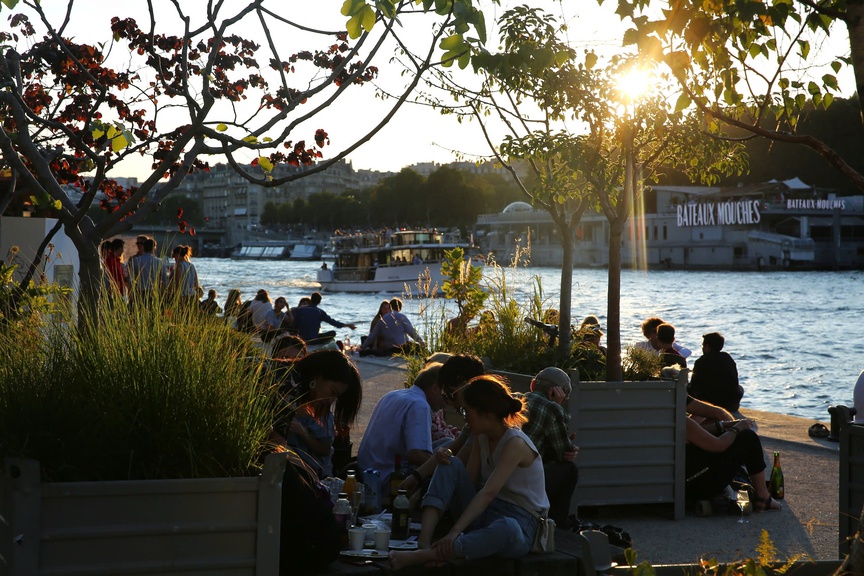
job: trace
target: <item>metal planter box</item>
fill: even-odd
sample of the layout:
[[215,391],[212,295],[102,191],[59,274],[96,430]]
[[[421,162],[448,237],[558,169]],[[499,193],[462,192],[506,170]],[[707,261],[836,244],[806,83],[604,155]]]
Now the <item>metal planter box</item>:
[[0,572],[7,576],[61,575],[116,575],[157,573],[161,575],[270,575],[278,573],[279,559],[281,488],[285,464],[285,455],[274,454],[267,458],[261,477],[55,483],[41,483],[38,461],[6,458],[2,480],[2,513],[0,519]]

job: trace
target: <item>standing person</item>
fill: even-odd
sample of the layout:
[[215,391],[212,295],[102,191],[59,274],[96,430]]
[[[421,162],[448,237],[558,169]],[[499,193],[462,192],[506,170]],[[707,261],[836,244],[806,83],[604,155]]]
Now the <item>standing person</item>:
[[199,285],[197,269],[191,261],[192,247],[185,245],[177,245],[172,252],[175,262],[174,270],[171,276],[171,284],[174,293],[187,307],[187,309],[193,309],[198,300],[197,290]]
[[853,420],[858,423],[864,422],[864,370],[859,375],[853,390],[853,403],[856,413]]
[[743,388],[739,383],[737,365],[730,355],[722,350],[726,340],[719,332],[714,332],[703,335],[702,349],[703,355],[695,361],[691,378],[688,388],[688,394],[695,398],[721,407],[731,412],[739,411],[740,401],[743,396]]
[[154,254],[157,244],[153,238],[146,237],[139,247],[144,252],[131,259],[127,267],[131,282],[130,303],[142,303],[148,301],[153,301],[158,294],[167,284],[167,271],[161,259]]
[[[475,437],[467,462],[448,454],[443,455],[433,473],[429,488],[422,502],[422,522],[417,551],[394,551],[390,553],[391,564],[394,570],[417,564],[461,558],[472,560],[485,557],[518,558],[530,553],[539,524],[538,516],[544,516],[550,507],[545,491],[542,461],[532,441],[519,427],[525,420],[525,401],[513,397],[508,386],[496,376],[484,375],[471,380],[462,390],[463,414]],[[433,542],[433,535],[443,513],[449,508],[456,520],[445,536]]]
[[545,477],[545,489],[550,502],[549,517],[553,519],[559,527],[566,528],[572,496],[578,481],[578,469],[575,462],[579,449],[573,443],[576,434],[569,431],[570,415],[563,407],[572,392],[572,384],[569,375],[559,368],[549,367],[539,372],[531,382],[531,392],[524,394],[514,394],[516,398],[525,397],[527,404],[527,421],[521,428],[530,437],[542,459]]
[[121,259],[122,255],[122,249],[118,255],[114,247],[116,242],[119,241],[122,247],[123,242],[121,238],[113,240],[106,240],[100,247],[106,269],[106,273],[107,287],[111,294],[118,294],[122,297],[126,291],[125,269]]
[[292,311],[294,316],[294,320],[293,324],[301,338],[309,344],[311,340],[322,338],[333,338],[336,334],[335,330],[319,334],[322,321],[338,328],[348,327],[352,330],[356,329],[356,325],[349,323],[343,323],[333,319],[318,307],[322,299],[320,292],[314,292],[310,297],[310,301],[309,305],[300,307]]
[[119,282],[122,287],[122,294],[128,294],[130,287],[130,281],[128,269],[124,257],[126,245],[125,241],[121,238],[115,238],[111,243],[112,252],[116,260],[119,264],[120,278]]

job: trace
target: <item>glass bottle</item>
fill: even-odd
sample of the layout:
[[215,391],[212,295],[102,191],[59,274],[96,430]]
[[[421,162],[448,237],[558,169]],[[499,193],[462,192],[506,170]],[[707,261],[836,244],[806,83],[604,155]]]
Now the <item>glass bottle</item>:
[[398,493],[398,487],[405,480],[405,475],[401,465],[401,457],[398,453],[395,457],[395,463],[394,470],[390,477],[390,490],[389,490],[391,502],[395,499]]
[[333,508],[333,513],[339,527],[343,531],[347,534],[347,530],[351,527],[352,516],[352,512],[347,493],[340,492]]
[[392,511],[391,533],[392,538],[402,540],[407,539],[410,527],[409,501],[407,497],[407,490],[398,490],[397,497],[393,500]]
[[783,499],[785,495],[784,479],[780,461],[780,456],[778,451],[774,451],[774,462],[770,476],[769,485],[769,490],[772,498],[779,500]]
[[355,474],[349,472],[347,475],[346,480],[343,486],[343,490],[347,494],[352,514],[352,525],[356,523],[356,518],[360,504],[360,495],[359,486]]

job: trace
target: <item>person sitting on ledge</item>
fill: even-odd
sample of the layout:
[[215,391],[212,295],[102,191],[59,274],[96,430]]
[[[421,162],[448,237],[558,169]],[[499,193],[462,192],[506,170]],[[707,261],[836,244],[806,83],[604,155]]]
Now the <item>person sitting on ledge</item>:
[[[545,516],[550,505],[546,495],[542,461],[532,441],[519,427],[525,420],[526,405],[524,400],[514,398],[505,382],[496,376],[484,375],[472,379],[462,390],[463,414],[475,437],[466,464],[451,453],[442,453],[422,503],[422,521],[417,551],[390,551],[391,568],[397,570],[413,565],[444,561],[456,558],[475,559],[492,556],[503,558],[519,558],[530,553],[539,525],[538,516]],[[448,507],[457,519],[446,535],[433,542],[433,535],[443,513]]]
[[743,388],[739,383],[738,373],[736,363],[728,353],[722,351],[726,340],[718,331],[703,335],[702,350],[703,354],[694,364],[692,375],[688,387],[688,394],[693,397],[715,405],[720,406],[731,412],[738,412],[743,392]]
[[748,420],[718,421],[715,425],[717,429],[717,435],[704,425],[688,415],[686,420],[685,473],[685,498],[691,502],[711,498],[723,492],[743,465],[746,467],[755,494],[752,498],[754,511],[779,510],[782,505],[771,497],[766,485],[765,470],[767,466],[764,459],[761,441],[754,430],[755,422]]

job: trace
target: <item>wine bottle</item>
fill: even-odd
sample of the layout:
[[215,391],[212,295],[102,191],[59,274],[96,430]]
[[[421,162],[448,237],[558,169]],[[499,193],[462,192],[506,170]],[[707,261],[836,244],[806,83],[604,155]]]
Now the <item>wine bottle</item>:
[[397,496],[393,499],[392,511],[391,532],[392,538],[402,540],[407,539],[410,527],[410,523],[409,502],[406,490],[398,490]]
[[784,479],[780,461],[780,456],[778,451],[774,451],[774,462],[769,481],[769,490],[772,498],[779,500],[783,499],[785,494]]

